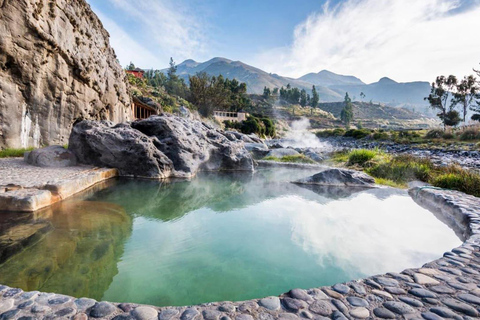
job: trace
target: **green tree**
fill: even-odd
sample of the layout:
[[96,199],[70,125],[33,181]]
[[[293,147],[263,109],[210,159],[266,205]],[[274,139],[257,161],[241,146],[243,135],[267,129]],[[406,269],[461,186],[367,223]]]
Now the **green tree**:
[[136,67],[133,62],[129,62],[131,63],[127,66],[126,70],[127,70],[131,71],[136,69]]
[[306,106],[308,101],[307,100],[307,94],[305,90],[303,88],[300,92],[300,102],[299,102],[302,107],[305,107]]
[[457,126],[462,120],[458,111],[454,110],[449,110],[451,111],[446,112],[444,119],[443,117],[441,118],[445,125],[450,126]]
[[170,66],[167,72],[167,81],[165,85],[165,88],[168,93],[172,95],[181,96],[179,97],[186,98],[188,95],[188,89],[183,79],[179,78],[177,74],[177,67],[173,59],[174,58],[170,58],[170,62],[169,64]]
[[269,87],[268,89],[265,85],[263,92],[263,97],[268,99],[271,95],[271,91]]
[[463,109],[463,121],[465,125],[468,109],[472,108],[473,104],[477,101],[474,99],[479,98],[479,93],[480,89],[477,83],[477,79],[472,75],[468,76],[469,77],[464,77],[461,81],[457,83],[456,87],[456,91],[453,96],[452,103],[454,105],[460,105]]
[[[478,94],[475,98],[476,100],[474,104],[472,104],[470,108],[474,113],[471,118],[472,120],[480,122],[480,94]],[[478,70],[474,69],[474,70],[480,79],[480,70]],[[480,88],[480,82],[479,80],[478,85]]]
[[312,89],[312,94],[311,103],[310,103],[312,108],[317,108],[319,103],[319,96],[315,86],[313,86]]
[[443,76],[438,76],[432,84],[431,92],[429,96],[424,99],[429,101],[431,108],[440,111],[437,115],[442,121],[444,125],[444,130],[445,132],[448,120],[447,112],[453,110],[454,106],[453,104],[450,104],[450,110],[448,110],[448,104],[450,101],[450,95],[455,89],[457,85],[457,78],[452,75],[447,77]]
[[344,106],[341,112],[341,120],[344,124],[347,129],[350,127],[350,124],[353,119],[353,107],[351,99],[348,94],[348,91],[345,96],[344,102]]

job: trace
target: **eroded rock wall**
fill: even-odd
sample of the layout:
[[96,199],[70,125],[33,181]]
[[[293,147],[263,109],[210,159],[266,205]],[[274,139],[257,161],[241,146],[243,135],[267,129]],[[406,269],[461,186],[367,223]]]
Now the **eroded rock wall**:
[[109,44],[109,35],[98,18],[84,0],[0,0],[0,147],[37,147],[42,145],[67,143],[72,125],[77,119],[110,120],[116,122],[130,120],[130,101],[125,80],[125,74]]

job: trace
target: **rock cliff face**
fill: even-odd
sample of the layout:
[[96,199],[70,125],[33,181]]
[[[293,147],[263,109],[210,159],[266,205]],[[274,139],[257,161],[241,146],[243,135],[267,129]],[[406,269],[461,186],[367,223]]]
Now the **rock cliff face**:
[[49,144],[62,144],[67,142],[73,123],[78,119],[109,120],[117,122],[130,120],[130,100],[127,90],[124,72],[116,59],[115,53],[109,44],[109,34],[84,0],[0,0],[0,147],[36,147]]

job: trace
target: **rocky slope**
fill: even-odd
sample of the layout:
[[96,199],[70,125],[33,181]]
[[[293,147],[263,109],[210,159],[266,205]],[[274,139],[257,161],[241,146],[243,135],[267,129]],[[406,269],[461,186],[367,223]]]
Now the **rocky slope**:
[[119,121],[128,120],[130,115],[130,100],[127,90],[124,73],[109,43],[109,34],[84,0],[0,0],[0,111],[0,147],[36,147],[49,144],[62,144],[67,142],[73,123],[78,119],[89,119]]

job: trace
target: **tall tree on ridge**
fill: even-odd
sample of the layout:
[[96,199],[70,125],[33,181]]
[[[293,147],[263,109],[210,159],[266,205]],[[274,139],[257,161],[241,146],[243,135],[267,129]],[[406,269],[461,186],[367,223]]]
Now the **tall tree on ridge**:
[[315,85],[313,85],[312,88],[311,106],[313,108],[314,108],[318,107],[319,101],[319,96],[317,91]]
[[353,107],[351,99],[348,94],[348,91],[345,96],[344,102],[344,106],[341,112],[341,119],[347,129],[350,127],[350,124],[353,119]]

